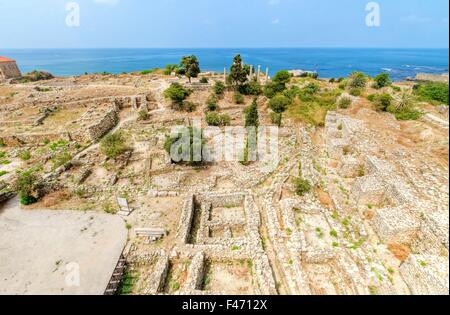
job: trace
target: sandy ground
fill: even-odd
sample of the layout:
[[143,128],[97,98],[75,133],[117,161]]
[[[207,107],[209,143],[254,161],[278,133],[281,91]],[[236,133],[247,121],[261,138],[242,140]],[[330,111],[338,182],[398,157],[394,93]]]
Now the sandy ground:
[[[103,294],[127,240],[127,231],[123,219],[117,216],[95,213],[75,211],[23,210],[19,207],[18,200],[14,199],[0,207],[0,294],[78,295],[94,295]],[[79,285],[76,284],[79,277]]]

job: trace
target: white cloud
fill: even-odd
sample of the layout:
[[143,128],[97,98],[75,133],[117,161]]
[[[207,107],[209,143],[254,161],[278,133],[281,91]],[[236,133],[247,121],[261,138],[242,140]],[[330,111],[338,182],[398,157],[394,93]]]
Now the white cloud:
[[96,4],[105,5],[113,6],[117,5],[120,1],[121,0],[94,0],[94,1]]
[[268,3],[268,5],[273,6],[280,4],[280,0],[269,0]]
[[280,23],[280,19],[278,18],[276,18],[272,20],[271,23],[272,24],[274,24],[275,25]]

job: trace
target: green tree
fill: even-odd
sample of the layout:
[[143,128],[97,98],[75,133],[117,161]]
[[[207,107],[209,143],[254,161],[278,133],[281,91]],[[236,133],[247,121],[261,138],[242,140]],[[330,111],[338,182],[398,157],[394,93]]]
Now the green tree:
[[182,59],[180,65],[181,72],[189,79],[189,82],[191,82],[191,78],[196,78],[201,71],[200,68],[199,62],[196,56],[194,55],[190,55],[192,56],[186,56],[182,57]]
[[232,66],[231,66],[229,78],[233,87],[237,89],[241,86],[243,86],[248,81],[248,77],[250,70],[248,66],[244,65],[243,61],[240,55],[239,54],[234,57]]
[[280,92],[285,90],[286,88],[286,84],[289,83],[290,80],[292,76],[291,75],[288,71],[284,70],[280,70],[282,71],[277,72],[275,76],[274,76],[272,80],[277,86],[281,91],[278,92]]
[[36,191],[38,187],[41,177],[36,174],[34,170],[31,169],[20,173],[19,174],[14,186],[15,191],[19,194],[20,200],[23,205],[28,205],[36,202],[38,200],[35,196]]
[[250,106],[247,107],[244,112],[245,114],[245,127],[258,127],[259,125],[259,117],[257,105],[257,99],[255,98]]
[[384,72],[376,76],[374,80],[375,80],[374,88],[379,89],[389,86],[393,83],[392,82],[388,73]]
[[180,110],[183,106],[183,102],[191,93],[192,92],[186,89],[180,84],[175,82],[176,83],[172,83],[170,87],[164,91],[164,96],[167,98],[171,99],[174,105],[176,105]]

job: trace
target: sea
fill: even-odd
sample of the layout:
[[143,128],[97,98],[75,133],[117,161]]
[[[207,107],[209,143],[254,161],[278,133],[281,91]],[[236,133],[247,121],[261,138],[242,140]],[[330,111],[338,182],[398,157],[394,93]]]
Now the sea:
[[70,76],[101,72],[118,73],[141,71],[178,63],[183,55],[197,55],[202,71],[210,71],[223,72],[224,67],[229,68],[235,55],[240,53],[245,63],[256,66],[261,65],[263,72],[268,66],[270,75],[274,75],[277,71],[298,69],[318,72],[320,77],[327,78],[335,78],[347,76],[354,71],[361,71],[369,75],[374,76],[382,72],[388,72],[394,81],[399,81],[409,77],[414,77],[418,73],[430,73],[437,74],[448,73],[449,63],[449,49],[402,49],[322,48],[200,48],[190,49],[186,48],[116,49],[0,49],[0,56],[5,56],[16,60],[22,72],[26,73],[33,70],[44,70],[58,76]]

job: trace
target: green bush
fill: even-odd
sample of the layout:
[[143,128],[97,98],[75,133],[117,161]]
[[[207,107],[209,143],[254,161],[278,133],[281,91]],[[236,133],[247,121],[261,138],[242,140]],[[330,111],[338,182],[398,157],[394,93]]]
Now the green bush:
[[375,81],[374,86],[374,88],[379,89],[389,86],[393,83],[392,82],[388,73],[384,72],[376,76],[374,80]]
[[320,90],[320,86],[318,84],[314,83],[309,83],[303,90],[305,93],[310,94],[315,94],[319,92]]
[[50,144],[49,147],[51,151],[58,151],[58,150],[67,148],[67,147],[69,143],[68,141],[61,139],[57,141]]
[[241,93],[237,92],[235,92],[234,96],[234,100],[236,104],[243,104],[245,101],[244,97]]
[[139,120],[143,121],[148,120],[149,116],[149,114],[147,110],[145,109],[143,109],[138,112],[138,120]]
[[4,176],[4,175],[8,174],[8,172],[3,170],[1,171],[0,172],[0,177]]
[[6,147],[6,144],[2,138],[0,138],[0,149],[2,147]]
[[352,99],[349,97],[341,97],[338,103],[339,108],[343,109],[347,109],[351,106],[352,102]]
[[257,102],[256,97],[252,102],[252,104],[246,108],[245,108],[244,112],[245,116],[245,127],[258,127],[259,125],[259,115],[257,106]]
[[309,181],[302,178],[295,178],[293,182],[295,189],[296,194],[300,196],[304,196],[305,195],[311,191],[312,187]]
[[285,96],[283,95],[278,95],[274,97],[269,101],[269,105],[270,109],[276,113],[283,113],[288,107],[291,103],[291,100]]
[[217,96],[222,96],[224,93],[226,88],[223,82],[219,81],[216,81],[214,87],[213,86],[214,92]]
[[250,82],[239,87],[239,92],[245,95],[250,95],[257,96],[261,95],[263,91],[261,86],[259,82],[255,80],[250,81]]
[[348,85],[350,88],[363,89],[367,86],[367,78],[365,74],[361,72],[353,72],[351,75],[349,80]]
[[339,89],[343,90],[347,87],[348,81],[347,79],[340,78],[341,81],[339,81],[339,86],[338,84]]
[[180,84],[175,82],[176,83],[172,83],[170,87],[164,91],[164,96],[172,100],[173,104],[181,108],[184,100],[192,93],[191,91],[186,89]]
[[[186,163],[193,165],[201,164],[203,160],[199,161],[194,161],[194,134],[198,132],[199,134],[200,132],[200,138],[203,139],[203,131],[192,127],[188,127],[189,134],[190,138],[190,150],[189,161],[181,161],[177,162],[172,160],[172,163]],[[171,153],[172,147],[175,144],[180,140],[181,140],[183,136],[182,134],[179,134],[175,136],[167,136],[164,145],[164,150],[172,157]],[[200,143],[201,147],[199,148],[201,153],[203,149],[204,142],[203,140]],[[182,154],[182,147],[179,147],[179,154]]]
[[58,153],[52,158],[53,168],[54,169],[56,169],[62,166],[64,166],[68,164],[72,159],[72,157],[70,153],[68,151],[64,150],[64,151]]
[[19,158],[23,160],[23,161],[27,161],[30,160],[31,156],[31,154],[29,150],[24,150],[19,153]]
[[362,90],[359,88],[352,88],[349,90],[349,94],[353,96],[358,97],[362,95]]
[[185,101],[183,106],[186,111],[192,113],[190,112],[195,112],[197,108],[197,104],[193,102],[187,101]]
[[209,82],[208,78],[204,77],[203,77],[198,81],[203,84],[207,84]]
[[386,93],[378,95],[374,98],[374,104],[377,111],[381,111],[385,112],[391,105],[393,99],[391,95]]
[[418,84],[414,88],[415,94],[419,96],[422,100],[432,102],[436,102],[445,104],[449,105],[449,85],[444,83],[432,82],[427,82]]
[[276,112],[272,113],[271,114],[271,119],[272,123],[277,125],[277,126],[281,127],[282,123],[282,114],[278,113],[274,113]]
[[277,93],[275,84],[271,83],[267,83],[265,87],[264,88],[264,94],[266,97],[270,99],[274,97]]
[[209,126],[226,126],[230,124],[231,120],[231,119],[228,115],[224,114],[222,115],[215,112],[210,112],[206,113],[206,121]]
[[[173,71],[174,72],[177,73],[179,68],[180,67],[176,64],[167,64],[164,70],[164,75],[171,75]],[[150,73],[154,71],[150,70],[151,71]]]
[[113,134],[110,134],[103,138],[100,144],[100,148],[102,153],[108,157],[108,158],[113,159],[117,157],[126,151],[127,147],[126,149],[125,140],[123,135],[120,131]]
[[210,111],[216,111],[218,108],[218,100],[216,96],[217,95],[211,94],[208,98],[206,103],[207,105],[207,109]]
[[19,173],[18,177],[14,185],[14,190],[19,194],[21,203],[24,205],[28,205],[36,202],[37,198],[33,195],[38,187],[41,177],[37,174],[31,169],[26,171]]

